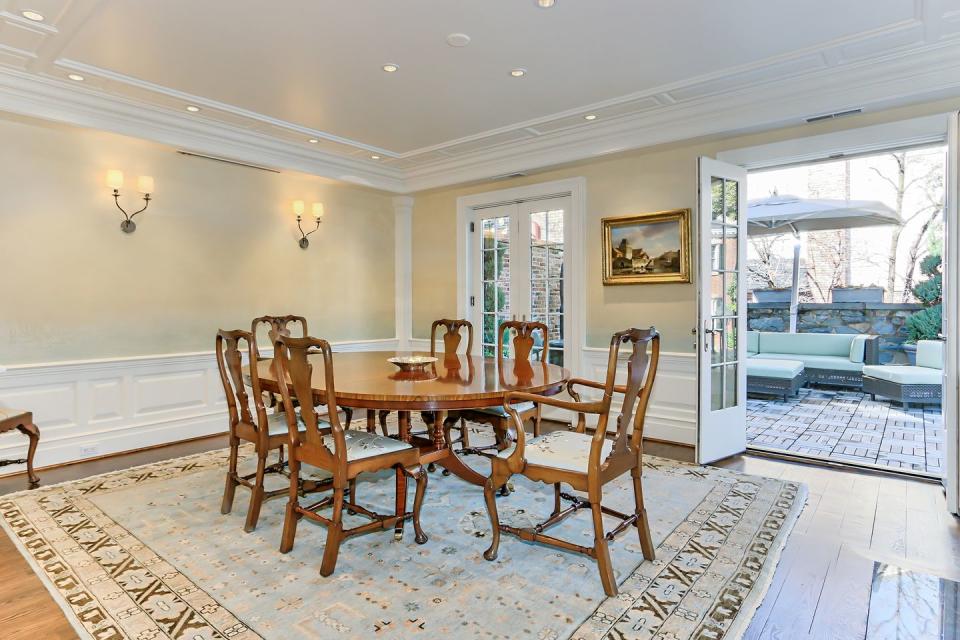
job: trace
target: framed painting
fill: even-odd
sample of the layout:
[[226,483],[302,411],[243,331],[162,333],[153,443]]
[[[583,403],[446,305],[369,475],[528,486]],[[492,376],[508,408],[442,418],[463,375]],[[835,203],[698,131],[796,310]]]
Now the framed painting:
[[603,285],[658,283],[690,283],[690,209],[673,210],[602,219]]

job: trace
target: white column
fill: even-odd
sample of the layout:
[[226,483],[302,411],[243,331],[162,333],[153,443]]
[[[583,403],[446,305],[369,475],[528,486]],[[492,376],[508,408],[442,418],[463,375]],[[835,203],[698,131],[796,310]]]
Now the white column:
[[393,199],[395,218],[395,322],[398,349],[403,350],[408,349],[412,335],[412,218],[414,198],[409,196],[398,196]]

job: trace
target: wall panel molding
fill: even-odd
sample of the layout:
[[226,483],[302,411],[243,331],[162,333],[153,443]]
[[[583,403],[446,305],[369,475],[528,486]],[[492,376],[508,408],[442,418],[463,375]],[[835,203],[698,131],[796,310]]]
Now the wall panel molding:
[[[13,365],[0,372],[0,405],[32,411],[42,435],[34,463],[38,468],[225,432],[227,428],[226,403],[216,366],[214,351],[94,360]],[[392,350],[396,348],[397,339],[386,339],[333,342],[334,352]],[[28,441],[17,432],[0,435],[0,458],[23,457]],[[3,467],[4,474],[22,471],[23,465]]]

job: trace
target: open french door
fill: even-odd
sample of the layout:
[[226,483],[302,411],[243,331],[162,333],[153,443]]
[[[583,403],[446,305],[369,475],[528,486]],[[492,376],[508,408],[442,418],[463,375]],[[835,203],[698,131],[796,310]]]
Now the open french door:
[[696,456],[699,463],[704,464],[742,452],[746,449],[746,290],[745,281],[747,228],[746,171],[740,167],[701,157],[699,162],[698,258],[699,311],[698,318],[699,405]]
[[960,114],[954,112],[950,116],[948,128],[947,203],[944,221],[944,245],[942,269],[943,277],[943,322],[945,357],[943,399],[942,409],[946,444],[945,448],[946,458],[944,482],[949,511],[960,516],[960,424],[960,372],[960,312],[957,307],[960,300],[960,211]]

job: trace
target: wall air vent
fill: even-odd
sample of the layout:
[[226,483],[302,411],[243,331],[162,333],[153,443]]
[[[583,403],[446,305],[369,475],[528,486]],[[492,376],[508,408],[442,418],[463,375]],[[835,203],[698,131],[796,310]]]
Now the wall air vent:
[[177,153],[181,155],[215,161],[223,163],[275,173],[280,173],[280,171],[276,169],[252,164],[226,158],[197,153],[178,149]]
[[855,115],[862,113],[862,108],[857,108],[833,113],[815,116],[806,119],[806,123],[812,123],[840,118]]
[[496,181],[515,178],[527,176],[528,174],[522,171],[517,171],[519,172],[515,172],[493,176],[488,180],[492,181]]

